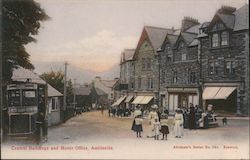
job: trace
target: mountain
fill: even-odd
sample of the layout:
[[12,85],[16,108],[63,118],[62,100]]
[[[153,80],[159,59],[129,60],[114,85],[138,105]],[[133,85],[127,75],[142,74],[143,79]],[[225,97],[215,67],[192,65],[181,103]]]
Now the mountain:
[[[112,79],[116,78],[120,76],[119,65],[117,64],[113,66],[107,71],[97,73],[93,71],[87,70],[82,69],[78,67],[72,65],[68,65],[67,70],[67,78],[70,79],[76,79],[76,82],[81,84],[85,83],[89,83],[96,77],[94,76],[99,76],[103,79]],[[64,63],[60,62],[52,62],[54,63],[48,62],[35,62],[34,64],[35,68],[35,72],[40,75],[41,74],[45,72],[48,72],[52,70],[55,71],[60,71],[58,70],[64,71]]]

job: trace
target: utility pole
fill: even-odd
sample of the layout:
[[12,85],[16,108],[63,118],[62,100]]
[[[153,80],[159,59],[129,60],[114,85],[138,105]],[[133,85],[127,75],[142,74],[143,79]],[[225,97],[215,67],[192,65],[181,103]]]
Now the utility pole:
[[64,78],[64,87],[63,102],[63,109],[65,112],[67,104],[66,100],[66,96],[67,92],[66,93],[67,79],[67,64],[68,66],[67,60],[64,65],[65,65]]
[[73,87],[74,93],[74,110],[76,107],[76,92],[75,94],[76,88],[76,79],[74,79],[74,89]]

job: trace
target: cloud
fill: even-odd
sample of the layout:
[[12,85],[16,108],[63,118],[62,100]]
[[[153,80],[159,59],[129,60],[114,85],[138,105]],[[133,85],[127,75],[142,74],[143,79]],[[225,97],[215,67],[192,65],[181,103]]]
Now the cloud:
[[[72,64],[83,69],[91,70],[93,71],[100,72],[105,71],[112,67],[115,64],[119,63],[120,55],[123,49],[128,48],[135,48],[137,43],[138,37],[130,36],[122,36],[117,33],[107,30],[102,30],[91,36],[81,39],[75,42],[68,42],[64,44],[43,49],[40,54],[34,53],[31,57],[32,61],[52,61],[50,62],[56,61],[60,62],[61,61],[67,61]],[[39,55],[43,55],[42,57]]]

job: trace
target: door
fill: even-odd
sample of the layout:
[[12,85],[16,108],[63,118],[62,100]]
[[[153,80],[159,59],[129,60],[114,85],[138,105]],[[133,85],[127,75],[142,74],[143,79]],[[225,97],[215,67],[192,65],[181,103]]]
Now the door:
[[180,107],[185,108],[189,107],[188,106],[188,96],[185,94],[181,94],[180,97]]

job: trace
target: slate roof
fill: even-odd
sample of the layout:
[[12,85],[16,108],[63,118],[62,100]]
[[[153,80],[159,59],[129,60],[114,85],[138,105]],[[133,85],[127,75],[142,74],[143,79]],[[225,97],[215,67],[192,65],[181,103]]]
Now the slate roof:
[[80,87],[75,88],[73,92],[74,92],[75,95],[87,96],[91,94],[91,89],[88,87],[84,86],[80,86]]
[[144,27],[147,33],[149,39],[151,43],[153,48],[155,51],[156,52],[158,48],[160,48],[162,46],[163,42],[164,41],[167,34],[172,34],[176,31],[172,29],[162,28],[150,26],[146,26]]
[[96,87],[94,88],[97,94],[97,95],[101,96],[102,95],[107,95],[107,93],[106,93],[102,90]]
[[196,46],[198,45],[198,39],[194,39],[189,45],[189,47]]
[[243,6],[237,10],[233,13],[235,16],[234,31],[242,30],[247,29],[249,29],[249,4],[248,6],[247,4]]
[[192,33],[182,32],[181,34],[185,41],[188,45],[192,43],[191,42],[197,37],[197,34]]
[[[28,80],[26,79],[31,79],[31,83],[32,82],[43,84],[46,84],[46,82],[37,75],[37,74],[30,70],[22,68],[18,68],[13,70],[13,74],[11,79],[14,81],[18,81],[25,82]],[[54,88],[51,85],[47,84],[48,86],[48,97],[54,97],[63,96],[63,94],[62,94]]]
[[173,46],[178,38],[178,35],[167,34],[167,37],[170,42],[171,46],[172,44]]
[[120,80],[117,79],[113,79],[115,80],[101,80],[101,83],[105,85],[105,86],[110,88],[114,87],[114,85]]
[[[237,31],[242,30],[249,29],[249,6],[250,5],[246,4],[245,5],[238,9],[232,13],[231,14],[221,13],[218,10],[217,13],[216,12],[215,16],[218,16],[228,28],[233,29],[233,31]],[[211,25],[213,25],[212,22]]]
[[135,49],[125,49],[122,53],[122,57],[121,62],[125,62],[128,61],[133,60],[134,52],[135,54]]
[[234,27],[235,16],[234,15],[230,15],[218,13],[217,14],[228,28],[233,29]]
[[185,31],[185,32],[198,34],[199,32],[199,28],[203,25],[200,24],[198,25],[196,25],[191,27]]

